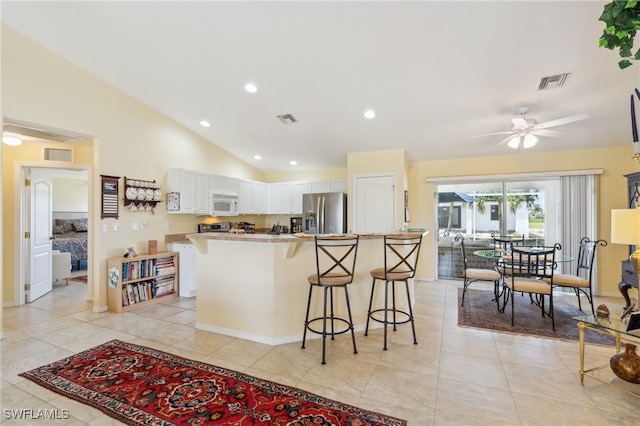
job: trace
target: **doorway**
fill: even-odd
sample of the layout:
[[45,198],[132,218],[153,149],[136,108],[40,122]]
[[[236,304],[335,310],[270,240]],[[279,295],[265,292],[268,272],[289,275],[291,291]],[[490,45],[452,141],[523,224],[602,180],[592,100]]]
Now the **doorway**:
[[23,270],[24,282],[29,284],[20,300],[30,303],[51,291],[62,292],[70,297],[78,299],[88,300],[90,293],[88,286],[89,247],[88,242],[90,233],[89,224],[89,169],[83,168],[38,166],[22,166],[21,174],[26,178],[21,180],[21,188],[23,211],[21,228],[30,234],[30,238],[25,240],[23,251]]

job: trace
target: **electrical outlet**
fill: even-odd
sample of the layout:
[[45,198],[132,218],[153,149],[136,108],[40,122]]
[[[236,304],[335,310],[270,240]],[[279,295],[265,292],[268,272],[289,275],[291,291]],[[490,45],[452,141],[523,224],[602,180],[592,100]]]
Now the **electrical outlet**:
[[117,221],[115,224],[114,222],[113,228],[114,232],[118,232],[120,227],[120,225]]
[[138,231],[139,229],[139,223],[137,222],[133,222],[132,227],[134,231]]
[[146,230],[148,227],[148,222],[145,220],[144,219],[141,223],[141,228],[142,230]]
[[173,227],[172,221],[171,223],[170,221],[166,223],[166,226],[168,230],[172,229]]

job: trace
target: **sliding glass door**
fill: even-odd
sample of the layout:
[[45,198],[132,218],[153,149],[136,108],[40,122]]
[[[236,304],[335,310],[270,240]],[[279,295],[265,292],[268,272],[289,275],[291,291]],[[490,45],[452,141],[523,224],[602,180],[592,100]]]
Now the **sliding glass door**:
[[560,225],[559,202],[558,192],[559,178],[551,177],[542,179],[498,180],[479,182],[449,183],[437,185],[437,209],[439,240],[438,248],[439,262],[438,272],[440,278],[458,278],[462,276],[462,261],[458,246],[453,241],[457,234],[464,236],[467,245],[469,268],[492,268],[493,264],[478,256],[473,256],[472,252],[491,246],[492,234],[507,236],[523,236],[527,245],[538,245],[553,244],[558,241]]

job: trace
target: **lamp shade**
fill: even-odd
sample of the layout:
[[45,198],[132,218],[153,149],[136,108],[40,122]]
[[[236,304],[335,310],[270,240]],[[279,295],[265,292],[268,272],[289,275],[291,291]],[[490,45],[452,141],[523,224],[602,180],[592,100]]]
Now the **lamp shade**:
[[614,243],[632,245],[640,245],[640,207],[633,209],[611,209],[611,242]]

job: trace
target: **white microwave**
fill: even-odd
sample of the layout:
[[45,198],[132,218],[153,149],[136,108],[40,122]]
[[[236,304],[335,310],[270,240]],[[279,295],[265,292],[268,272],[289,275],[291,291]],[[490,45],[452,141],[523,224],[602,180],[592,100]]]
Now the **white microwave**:
[[230,192],[212,192],[210,195],[210,205],[209,212],[211,215],[222,216],[231,216],[238,215],[237,205],[238,203],[238,198],[237,194]]

